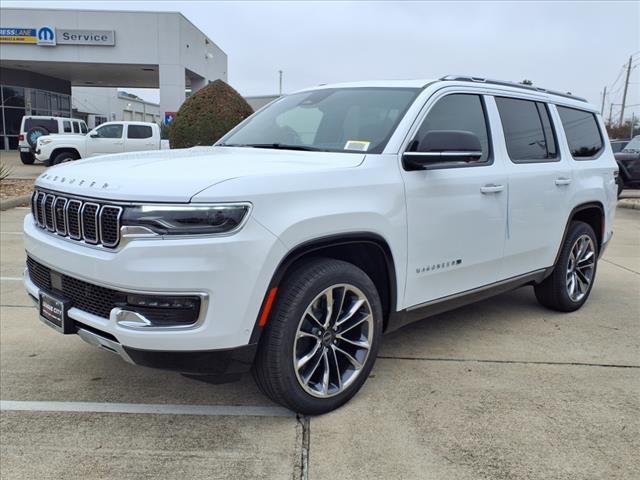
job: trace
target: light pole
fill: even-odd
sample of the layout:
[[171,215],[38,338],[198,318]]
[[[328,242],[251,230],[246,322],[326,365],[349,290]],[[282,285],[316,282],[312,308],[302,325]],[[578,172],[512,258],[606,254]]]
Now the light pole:
[[282,96],[282,86],[283,76],[283,72],[282,70],[278,70],[279,76],[279,96]]

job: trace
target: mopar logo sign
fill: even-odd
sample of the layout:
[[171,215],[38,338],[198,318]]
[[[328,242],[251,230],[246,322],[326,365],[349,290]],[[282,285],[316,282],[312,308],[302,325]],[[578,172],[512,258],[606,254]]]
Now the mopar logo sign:
[[38,29],[37,34],[37,44],[43,46],[56,46],[56,34],[54,29],[50,27],[45,26]]

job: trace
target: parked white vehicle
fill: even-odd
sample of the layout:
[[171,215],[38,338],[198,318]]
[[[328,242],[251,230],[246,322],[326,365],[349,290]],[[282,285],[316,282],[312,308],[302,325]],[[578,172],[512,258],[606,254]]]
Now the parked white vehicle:
[[47,135],[38,138],[35,153],[37,159],[49,165],[53,165],[73,160],[107,154],[141,151],[156,150],[161,149],[160,130],[156,123],[123,121],[125,122],[106,122],[95,128],[83,136]]
[[67,136],[71,135],[80,136],[84,136],[88,130],[86,123],[82,120],[62,117],[42,116],[27,115],[22,117],[20,130],[18,148],[20,153],[20,157],[23,164],[33,164],[35,160],[34,153],[38,138],[44,135],[57,134]]
[[76,335],[133,363],[172,370],[203,379],[209,375],[234,377],[251,369],[261,390],[276,402],[308,415],[332,410],[350,399],[365,382],[377,355],[383,333],[417,319],[525,285],[533,285],[540,304],[565,313],[582,307],[594,284],[597,261],[611,238],[616,200],[617,167],[597,108],[574,96],[508,83],[468,77],[446,77],[433,81],[391,81],[322,86],[285,96],[251,116],[212,147],[108,156],[53,167],[37,178],[31,213],[23,221],[27,255],[26,290],[39,304],[41,321],[61,332]]

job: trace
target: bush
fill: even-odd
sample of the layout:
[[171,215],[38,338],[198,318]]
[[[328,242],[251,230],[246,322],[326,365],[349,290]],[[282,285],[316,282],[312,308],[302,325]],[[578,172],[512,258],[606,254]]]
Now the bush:
[[198,145],[211,145],[239,123],[253,113],[253,110],[237,91],[221,80],[216,80],[195,93],[186,100],[180,108],[176,116],[172,121],[169,133],[171,148],[186,148]]

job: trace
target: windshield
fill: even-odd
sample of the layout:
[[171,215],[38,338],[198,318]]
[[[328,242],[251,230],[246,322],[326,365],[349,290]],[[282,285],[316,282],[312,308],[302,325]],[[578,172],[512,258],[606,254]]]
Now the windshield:
[[395,128],[420,90],[412,88],[345,88],[343,89],[324,89],[293,94],[278,100],[257,114],[237,130],[222,139],[220,146],[236,146],[260,148],[282,148],[282,149],[380,153],[384,148]]
[[636,136],[628,143],[622,151],[624,152],[635,153],[640,152],[640,136]]

